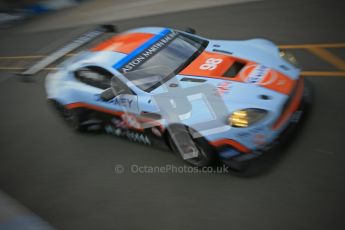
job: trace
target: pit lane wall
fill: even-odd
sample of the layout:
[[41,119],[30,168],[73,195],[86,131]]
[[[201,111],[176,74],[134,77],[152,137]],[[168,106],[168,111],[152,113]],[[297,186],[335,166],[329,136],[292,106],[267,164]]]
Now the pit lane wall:
[[0,229],[7,230],[23,230],[27,229],[38,230],[57,230],[41,218],[9,196],[7,194],[0,190]]

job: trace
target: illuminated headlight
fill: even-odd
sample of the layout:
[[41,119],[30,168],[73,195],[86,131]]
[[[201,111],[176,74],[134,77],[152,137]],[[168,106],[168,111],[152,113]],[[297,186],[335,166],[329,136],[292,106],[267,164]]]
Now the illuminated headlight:
[[230,115],[228,119],[229,125],[233,126],[234,127],[243,128],[248,127],[253,124],[261,120],[266,116],[268,112],[266,110],[258,109],[246,109],[242,110],[239,110],[234,112]]
[[299,64],[298,64],[297,60],[293,54],[284,50],[279,50],[280,57],[282,58],[289,63],[294,66],[298,68],[299,68]]

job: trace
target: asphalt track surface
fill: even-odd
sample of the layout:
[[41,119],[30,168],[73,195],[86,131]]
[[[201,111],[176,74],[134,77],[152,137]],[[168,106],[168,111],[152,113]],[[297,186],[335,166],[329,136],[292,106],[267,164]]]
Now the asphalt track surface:
[[[1,70],[0,99],[1,106],[0,121],[0,188],[58,229],[233,229],[344,229],[345,197],[344,140],[345,120],[345,78],[340,76],[310,76],[306,77],[314,86],[314,101],[312,110],[303,126],[285,148],[264,158],[254,167],[254,173],[248,176],[241,176],[230,174],[136,174],[128,171],[132,164],[155,166],[170,164],[181,166],[186,165],[173,154],[157,149],[153,149],[107,135],[81,134],[72,132],[60,122],[46,104],[43,84],[45,73],[38,75],[35,83],[23,83],[10,71]],[[153,16],[130,20],[114,22],[121,30],[146,25],[154,25],[181,28],[187,26],[194,27],[202,36],[224,39],[246,39],[256,37],[265,37],[279,44],[342,43],[345,39],[344,1],[289,1],[269,1],[249,3]],[[0,33],[0,56],[46,54],[86,28],[74,28],[28,34],[19,33],[28,24]],[[296,50],[305,70],[316,71],[338,71],[332,64],[303,50]],[[114,167],[119,164],[124,165],[126,171],[121,174],[114,173]],[[344,48],[331,51],[344,59]]]

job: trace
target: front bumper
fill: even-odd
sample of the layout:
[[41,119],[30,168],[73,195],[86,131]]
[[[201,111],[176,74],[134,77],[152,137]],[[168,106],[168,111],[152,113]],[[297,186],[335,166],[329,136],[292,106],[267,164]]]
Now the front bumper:
[[301,121],[307,116],[305,116],[309,109],[311,101],[311,89],[310,85],[304,83],[303,93],[297,109],[291,114],[287,122],[289,122],[284,129],[274,140],[267,144],[256,150],[252,150],[245,152],[241,151],[237,148],[230,146],[222,146],[221,148],[217,148],[218,155],[224,163],[231,162],[243,162],[251,160],[256,158],[262,155],[267,152],[274,152],[281,146],[289,141],[293,137],[296,130],[300,125]]

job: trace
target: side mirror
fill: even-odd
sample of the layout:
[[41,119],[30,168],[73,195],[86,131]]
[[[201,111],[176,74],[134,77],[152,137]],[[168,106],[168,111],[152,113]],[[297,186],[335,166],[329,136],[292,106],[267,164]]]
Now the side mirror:
[[110,88],[109,88],[105,90],[100,94],[100,98],[105,101],[108,101],[114,98],[115,96],[115,95],[112,89]]

